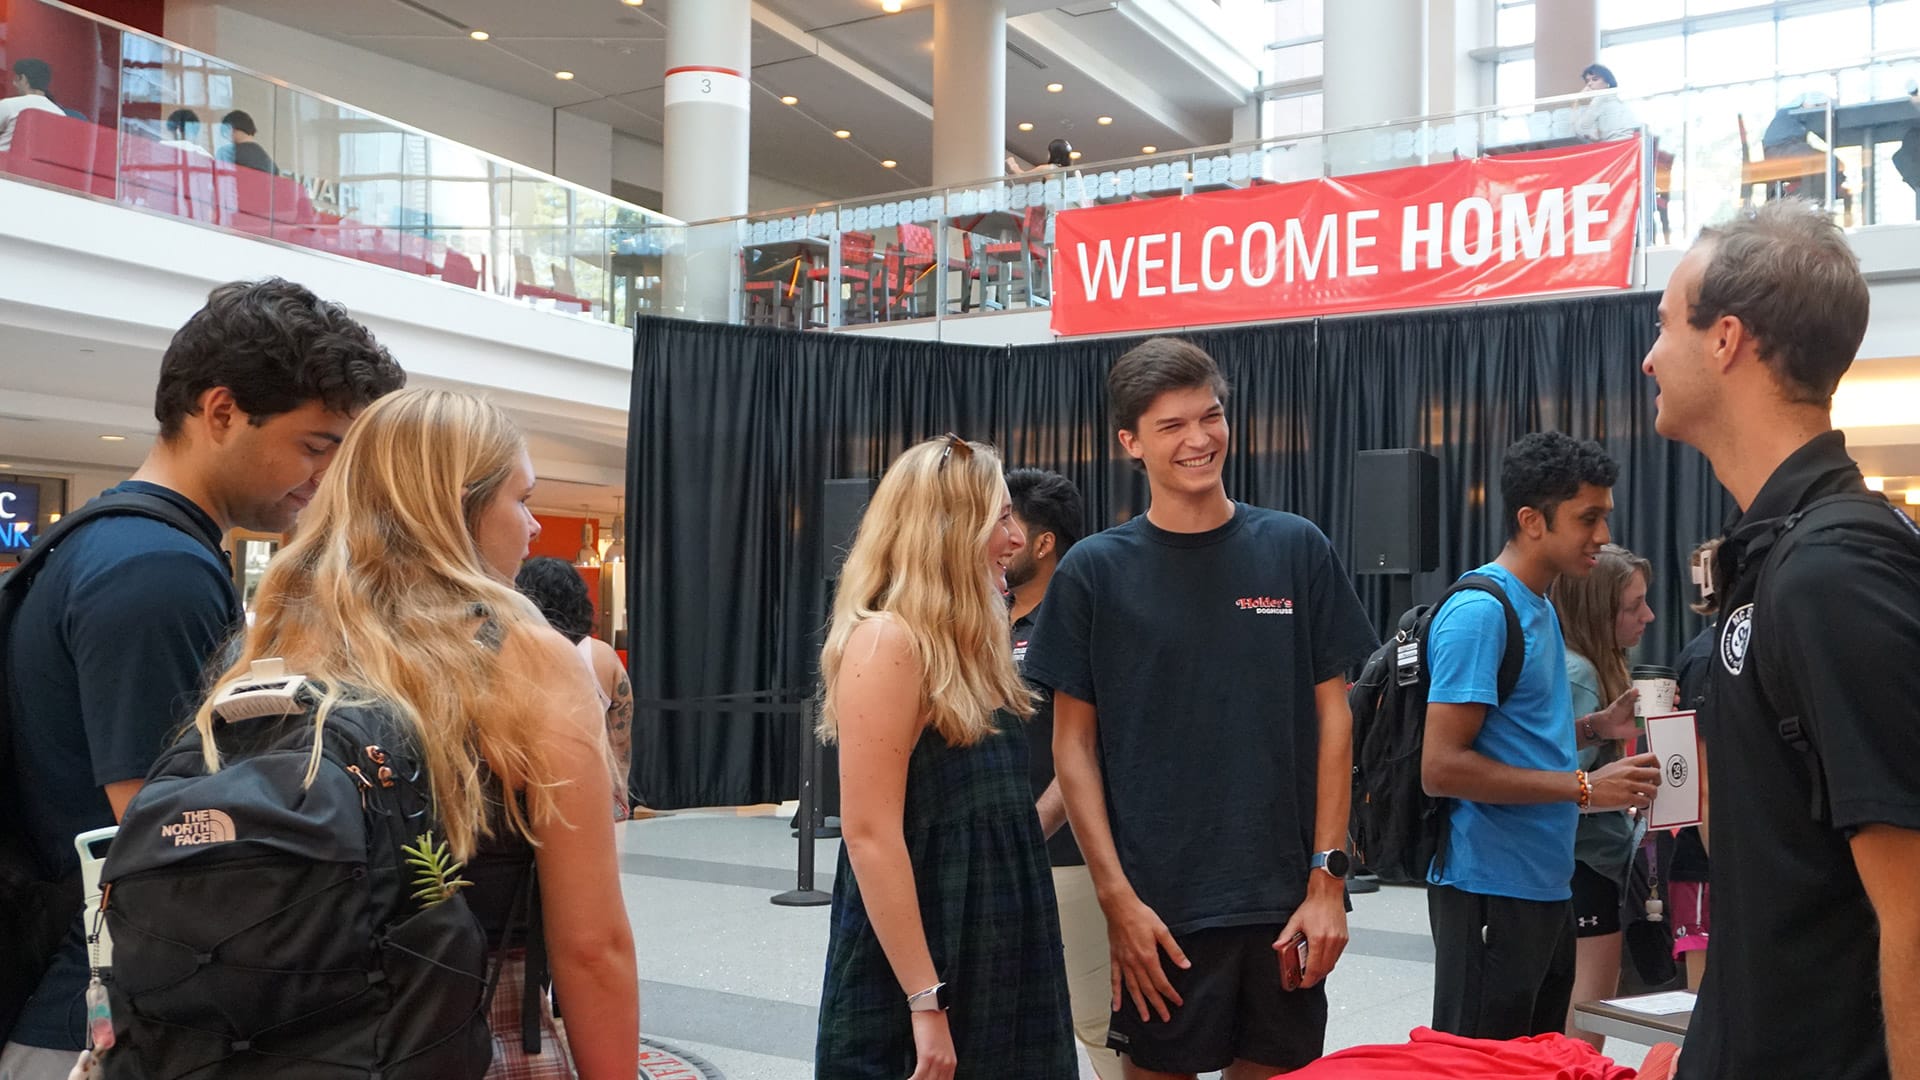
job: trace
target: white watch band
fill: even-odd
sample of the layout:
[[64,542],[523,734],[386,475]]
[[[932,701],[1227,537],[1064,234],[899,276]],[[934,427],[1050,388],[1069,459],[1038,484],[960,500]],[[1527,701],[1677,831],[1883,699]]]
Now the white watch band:
[[908,996],[907,1003],[910,1011],[941,1011],[940,998],[940,991],[947,984],[940,982]]

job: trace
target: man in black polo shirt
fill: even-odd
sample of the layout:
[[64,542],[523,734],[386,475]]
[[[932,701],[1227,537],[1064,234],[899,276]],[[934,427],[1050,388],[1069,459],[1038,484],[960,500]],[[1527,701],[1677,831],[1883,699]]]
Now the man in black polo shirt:
[[[1765,553],[1786,518],[1825,495],[1867,490],[1830,416],[1832,391],[1853,360],[1868,322],[1869,292],[1844,235],[1821,210],[1795,201],[1780,201],[1728,226],[1707,229],[1675,270],[1659,307],[1660,335],[1642,366],[1659,384],[1657,431],[1705,452],[1740,510],[1718,552],[1715,577],[1722,589],[1720,633],[1711,668],[1711,709],[1703,719],[1709,786],[1713,932],[1706,974],[1679,1067],[1682,1078],[1920,1078],[1920,677],[1920,545],[1894,531],[1857,525],[1814,528],[1761,577]],[[1815,753],[1790,746],[1780,726],[1797,715]]]
[[[85,524],[49,556],[17,612],[5,656],[17,775],[3,777],[45,880],[60,880],[76,868],[75,834],[115,824],[142,783],[149,766],[199,703],[203,667],[242,617],[227,561],[213,552],[231,528],[286,532],[313,493],[353,417],[372,400],[403,385],[405,374],[362,325],[298,284],[272,279],[221,285],[175,335],[161,362],[155,408],[161,434],[137,473],[108,492],[137,492],[168,501],[197,524],[195,536],[148,517],[110,516]],[[87,952],[77,916],[68,938],[6,1037],[0,1073],[7,1080],[64,1080],[85,1040]]]
[[[1048,849],[1060,919],[1075,1032],[1100,1080],[1122,1080],[1119,1058],[1106,1044],[1111,1008],[1110,971],[1105,924],[1084,859],[1066,821],[1066,805],[1054,770],[1052,749],[1053,719],[1052,696],[1044,693],[1028,726],[1030,778]],[[1082,495],[1069,479],[1055,472],[1026,468],[1009,471],[1006,478],[1014,516],[1028,540],[1007,567],[1015,661],[1023,667],[1042,603],[1059,562],[1085,532]]]
[[[1114,1001],[1108,1045],[1124,1054],[1128,1080],[1183,1077],[1223,1069],[1227,1080],[1261,1080],[1308,1063],[1322,1053],[1327,1012],[1324,984],[1348,941],[1343,881],[1352,753],[1345,671],[1374,648],[1374,633],[1327,538],[1305,518],[1232,501],[1221,479],[1230,440],[1223,405],[1227,383],[1207,353],[1177,338],[1154,338],[1121,356],[1108,376],[1110,411],[1121,446],[1146,472],[1151,499],[1146,513],[1076,544],[1057,570],[1027,658],[1027,675],[1055,692],[1055,761],[1076,838],[1086,858],[1108,927]],[[1288,942],[1298,930],[1309,942],[1302,987],[1285,990],[1280,966],[1299,964]]]

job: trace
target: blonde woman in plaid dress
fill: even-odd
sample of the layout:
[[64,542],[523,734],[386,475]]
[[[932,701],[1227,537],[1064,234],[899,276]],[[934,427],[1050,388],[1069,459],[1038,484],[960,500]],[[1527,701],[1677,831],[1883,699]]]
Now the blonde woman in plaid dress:
[[1012,660],[1005,578],[1008,562],[1024,543],[996,455],[988,448],[950,435],[913,446],[894,462],[877,489],[844,568],[821,664],[825,687],[822,735],[840,743],[843,847],[835,886],[816,1055],[821,1080],[1075,1079],[1078,1072],[1051,871],[1029,785],[1024,724],[1035,705]]

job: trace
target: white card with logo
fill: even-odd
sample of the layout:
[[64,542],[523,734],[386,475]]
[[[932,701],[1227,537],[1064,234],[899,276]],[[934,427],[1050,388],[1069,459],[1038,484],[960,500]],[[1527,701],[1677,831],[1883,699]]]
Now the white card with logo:
[[1689,711],[1647,718],[1646,735],[1648,750],[1655,755],[1660,771],[1660,786],[1648,818],[1648,825],[1653,828],[1672,828],[1699,824],[1701,820],[1701,801],[1696,713]]

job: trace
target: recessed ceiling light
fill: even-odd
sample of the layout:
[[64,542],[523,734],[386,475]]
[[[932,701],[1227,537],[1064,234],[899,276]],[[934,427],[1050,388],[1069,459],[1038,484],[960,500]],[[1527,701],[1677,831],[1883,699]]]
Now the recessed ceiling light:
[[1158,148],[1154,145],[1149,144],[1141,146],[1141,152],[1144,154],[1153,154],[1157,152]]
[[1913,489],[1909,489],[1905,494],[1904,500],[1907,505],[1914,506],[1920,506],[1920,487]]
[[839,129],[834,132],[835,138],[844,139],[850,138],[851,132],[846,129]]
[[893,159],[884,159],[879,163],[885,168],[891,169],[897,167],[897,162]]
[[569,70],[562,70],[555,72],[555,78],[564,81],[569,81],[575,79],[575,73]]
[[643,5],[644,0],[622,0],[622,2],[628,6],[638,7]]
[[126,436],[122,435],[114,435],[109,434],[105,435],[100,435],[99,439],[103,441],[114,442],[121,442],[126,440]]
[[1051,93],[1058,93],[1064,91],[1064,84],[1057,82],[1053,82],[1046,85],[1046,90]]
[[0,469],[11,469],[12,467],[11,463],[6,463],[0,462]]
[[1113,122],[1113,117],[1104,115],[1097,118],[1097,124],[1104,126],[1111,125]]
[[1863,481],[1868,490],[1876,492],[1885,492],[1886,477],[1882,476],[1866,476]]
[[784,95],[779,99],[782,104],[790,106],[797,105],[799,100],[796,96],[790,95]]
[[1075,151],[1070,151],[1070,160],[1079,160],[1082,155],[1081,151],[1073,150]]
[[1033,130],[1035,125],[1031,122],[1022,122],[1017,125],[1019,131],[1025,132],[1029,132]]
[[899,13],[902,9],[902,0],[883,0],[881,6],[883,11],[890,14],[895,13]]
[[490,35],[486,30],[474,29],[469,32],[469,36],[472,40],[479,41],[484,41],[489,40]]

